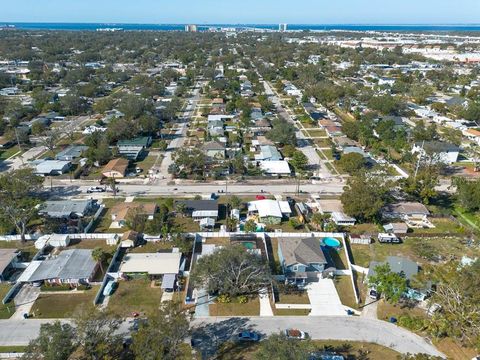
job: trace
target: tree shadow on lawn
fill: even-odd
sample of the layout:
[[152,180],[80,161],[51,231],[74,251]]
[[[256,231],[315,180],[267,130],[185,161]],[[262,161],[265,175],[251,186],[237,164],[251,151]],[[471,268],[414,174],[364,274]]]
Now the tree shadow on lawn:
[[[222,351],[222,345],[229,341],[233,341],[235,346],[237,345],[243,347],[246,345],[236,342],[236,336],[239,332],[247,330],[252,331],[254,327],[248,323],[249,319],[236,317],[213,323],[202,323],[195,327],[192,332],[192,345],[201,355],[202,359],[212,358],[215,354],[218,357],[222,355],[221,352],[227,351],[232,355],[232,346],[225,347]],[[263,337],[264,333],[259,335]]]

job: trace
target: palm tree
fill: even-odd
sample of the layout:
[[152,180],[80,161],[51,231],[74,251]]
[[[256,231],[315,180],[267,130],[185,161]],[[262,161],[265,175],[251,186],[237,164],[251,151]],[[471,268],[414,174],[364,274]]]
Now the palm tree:
[[97,248],[93,249],[91,255],[93,259],[97,262],[99,262],[102,273],[103,273],[103,262],[106,260],[107,254],[101,247],[95,247]]

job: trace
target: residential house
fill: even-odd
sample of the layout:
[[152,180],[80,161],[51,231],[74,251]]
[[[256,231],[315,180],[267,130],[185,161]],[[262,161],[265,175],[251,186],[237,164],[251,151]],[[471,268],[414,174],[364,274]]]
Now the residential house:
[[73,161],[73,160],[81,157],[82,153],[88,149],[88,146],[80,145],[72,145],[59,152],[55,157],[56,160],[67,161]]
[[[172,252],[170,253],[129,253],[124,256],[119,271],[123,274],[146,274],[153,279],[162,279],[162,288],[166,289],[173,290],[175,280],[180,271],[182,253],[178,252]],[[174,281],[171,280],[172,276]]]
[[129,140],[121,140],[117,142],[118,153],[122,156],[132,160],[137,160],[151,144],[152,140],[151,137],[139,137]]
[[51,160],[40,160],[38,161],[33,161],[32,164],[34,167],[34,172],[38,175],[45,176],[60,175],[66,173],[70,170],[71,166],[71,161]]
[[408,220],[415,219],[423,219],[429,216],[430,214],[429,210],[422,204],[418,202],[398,202],[400,203],[390,204],[386,206],[382,209],[382,215],[384,218]]
[[282,267],[286,282],[298,285],[304,285],[310,281],[314,281],[323,276],[324,271],[328,268],[328,261],[323,249],[318,238],[313,237],[309,238],[278,238],[278,255],[281,267]]
[[0,283],[6,281],[14,270],[14,265],[18,260],[20,253],[15,249],[0,249]]
[[133,211],[137,212],[136,214],[145,216],[149,220],[153,220],[154,216],[158,209],[158,207],[154,202],[147,203],[123,202],[116,205],[111,209],[111,223],[110,228],[121,228],[125,226],[128,219],[129,214]]
[[61,251],[58,255],[52,255],[45,260],[32,263],[32,267],[29,271],[28,279],[23,279],[27,282],[45,282],[49,284],[69,284],[73,286],[88,284],[92,281],[100,264],[92,258],[92,250],[88,249],[69,249]]
[[259,154],[255,154],[255,160],[258,161],[279,161],[283,159],[282,155],[280,153],[275,146],[271,145],[263,145],[261,146],[260,147],[260,152]]
[[129,160],[124,158],[117,158],[109,161],[105,166],[102,171],[102,175],[105,177],[110,178],[121,178],[125,177],[129,164]]
[[210,158],[221,159],[225,158],[225,154],[226,148],[224,144],[219,142],[220,141],[209,141],[211,142],[206,142],[202,147],[202,149],[206,155]]
[[184,213],[188,216],[192,217],[194,220],[198,221],[209,218],[217,221],[218,215],[218,204],[217,200],[179,200],[175,203],[177,211],[180,207],[184,207]]
[[452,164],[457,162],[460,151],[460,149],[458,146],[444,142],[436,141],[429,141],[427,142],[419,142],[415,143],[412,149],[412,153],[414,154],[418,153],[420,156],[429,158],[434,162],[439,162],[447,164]]
[[272,160],[267,160],[269,161],[260,161],[259,164],[261,169],[266,175],[275,176],[287,176],[291,175],[291,170],[289,165],[287,161],[283,160],[276,161]]
[[86,216],[90,212],[95,209],[95,202],[92,200],[49,200],[44,203],[40,210],[39,214],[53,218],[61,218],[82,217]]
[[267,199],[252,201],[248,203],[248,215],[251,217],[258,217],[258,222],[269,224],[280,224],[283,219],[287,219],[291,216],[292,212],[290,205],[287,201],[282,201]]

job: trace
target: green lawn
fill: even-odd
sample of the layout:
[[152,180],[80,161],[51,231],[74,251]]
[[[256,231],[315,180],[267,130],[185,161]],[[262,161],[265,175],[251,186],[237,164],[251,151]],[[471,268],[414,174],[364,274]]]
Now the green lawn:
[[159,309],[162,292],[159,286],[151,287],[152,282],[147,279],[133,279],[135,280],[121,281],[117,289],[110,298],[108,305],[108,309],[120,316],[130,316],[132,312],[144,313],[149,314]]
[[210,313],[211,316],[258,316],[260,313],[260,305],[259,298],[255,297],[244,304],[235,303],[235,302],[225,304],[223,303],[215,303],[209,305]]
[[190,217],[176,216],[173,221],[173,226],[178,229],[179,232],[196,232],[200,231],[200,227],[198,223],[196,222],[191,218]]
[[310,309],[277,309],[272,306],[273,311],[275,316],[308,316],[310,312]]
[[5,160],[11,157],[20,151],[20,148],[16,145],[9,149],[4,150],[0,151],[0,161]]
[[1,302],[8,292],[10,290],[11,286],[7,284],[0,284],[0,319],[8,319],[15,311],[15,306],[12,300],[9,304],[4,304]]
[[157,159],[157,155],[147,155],[144,159],[135,163],[135,167],[138,167],[142,169],[144,171],[140,174],[143,175],[147,175],[150,168],[152,168],[155,163]]
[[116,247],[111,245],[107,244],[105,239],[97,240],[82,240],[76,239],[71,241],[67,249],[92,249],[92,250],[98,247],[102,248],[105,251],[110,253],[115,251]]
[[356,302],[354,294],[351,280],[350,276],[336,276],[334,280],[335,286],[338,294],[342,303],[342,304],[355,309],[358,308],[358,304]]
[[27,347],[28,346],[0,346],[0,353],[23,353]]
[[120,197],[114,198],[105,198],[101,201],[105,206],[104,210],[100,217],[95,222],[91,230],[92,232],[101,233],[110,232],[109,228],[112,222],[111,217],[111,209],[117,204],[124,202],[126,198]]
[[419,309],[418,307],[412,308],[402,306],[401,304],[393,305],[383,300],[378,302],[377,313],[378,319],[383,320],[389,320],[391,316],[397,318],[404,315],[426,318],[427,316],[424,310]]
[[[323,137],[327,136],[326,131],[324,130],[308,130],[309,135],[312,137]],[[324,139],[327,140],[329,139]]]
[[279,293],[279,299],[278,303],[285,304],[310,304],[310,303],[307,292],[303,290],[303,292],[288,294]]
[[53,292],[45,293],[41,293],[37,300],[35,302],[30,313],[36,318],[69,318],[75,315],[76,312],[82,309],[93,309],[94,305],[93,304],[94,299],[99,289],[99,286],[95,286],[90,289],[82,293],[61,294],[57,294]]
[[331,147],[331,143],[329,139],[313,139],[313,142],[318,146],[321,148],[329,148]]

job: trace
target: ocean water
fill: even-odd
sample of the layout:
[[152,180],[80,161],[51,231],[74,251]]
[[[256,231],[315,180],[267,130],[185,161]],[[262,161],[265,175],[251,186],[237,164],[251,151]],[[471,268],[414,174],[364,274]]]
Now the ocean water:
[[[425,31],[426,32],[473,32],[480,31],[480,24],[460,25],[366,25],[344,24],[331,24],[325,25],[319,24],[315,25],[301,24],[288,24],[288,30],[334,30],[367,31],[386,31],[409,32]],[[185,24],[135,24],[113,23],[0,23],[0,26],[13,26],[17,29],[44,30],[88,31],[94,31],[100,28],[119,28],[129,31],[139,31],[143,30],[154,31],[184,31]],[[199,30],[203,30],[213,27],[252,28],[274,30],[278,29],[278,24],[212,24],[204,25],[198,24]]]

